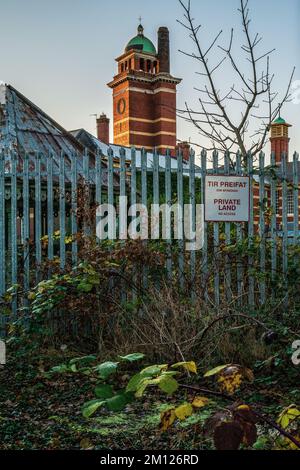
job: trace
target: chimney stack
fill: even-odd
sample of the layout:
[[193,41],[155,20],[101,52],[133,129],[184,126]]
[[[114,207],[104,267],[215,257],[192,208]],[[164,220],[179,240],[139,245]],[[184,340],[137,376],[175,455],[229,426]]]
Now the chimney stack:
[[108,145],[109,145],[109,125],[110,121],[104,113],[102,113],[100,117],[96,119],[97,123],[97,138],[102,142]]
[[189,143],[185,141],[178,143],[177,148],[178,151],[181,151],[182,155],[183,161],[189,161],[190,153],[190,148],[191,148]]
[[169,74],[170,72],[170,50],[169,35],[169,31],[167,27],[160,27],[158,31],[158,52],[159,66],[159,70],[160,72]]

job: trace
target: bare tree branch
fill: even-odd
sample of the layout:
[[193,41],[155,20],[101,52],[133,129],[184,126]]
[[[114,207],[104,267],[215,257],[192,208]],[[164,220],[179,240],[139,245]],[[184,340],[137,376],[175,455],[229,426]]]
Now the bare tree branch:
[[[235,41],[234,28],[231,29],[228,46],[218,44],[222,34],[222,30],[216,35],[208,47],[204,48],[199,35],[201,25],[195,23],[191,9],[191,1],[178,0],[183,10],[183,21],[178,20],[188,33],[195,48],[193,52],[179,51],[200,64],[200,69],[196,73],[207,82],[203,86],[194,87],[200,94],[199,102],[201,110],[194,110],[186,104],[184,110],[178,110],[180,117],[193,124],[198,130],[199,134],[210,141],[214,150],[234,152],[240,151],[245,161],[250,150],[254,156],[262,151],[267,141],[269,131],[271,124],[278,115],[283,105],[291,99],[290,91],[295,69],[293,69],[285,94],[278,104],[274,104],[279,95],[272,90],[274,75],[270,73],[270,56],[276,49],[265,52],[257,51],[263,39],[257,34],[252,35],[250,29],[251,23],[248,0],[240,0],[240,6],[238,10],[241,16],[241,20],[245,41],[241,48],[251,66],[251,71],[250,75],[244,72],[235,59],[233,49]],[[217,86],[217,74],[221,69],[227,58],[238,79],[226,92],[219,90]],[[232,118],[230,102],[240,102],[241,114],[238,124],[234,113]],[[219,51],[224,54],[218,61],[216,65],[211,65],[211,55],[217,56],[213,51]],[[258,128],[248,137],[249,130],[254,122],[259,122]],[[253,110],[261,111],[255,114]],[[266,58],[266,65],[259,65],[264,63]]]

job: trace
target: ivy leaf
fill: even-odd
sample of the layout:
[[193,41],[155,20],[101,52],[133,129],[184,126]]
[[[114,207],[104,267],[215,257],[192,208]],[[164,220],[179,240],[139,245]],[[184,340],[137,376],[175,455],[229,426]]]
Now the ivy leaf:
[[177,368],[182,367],[188,371],[193,373],[196,374],[197,374],[197,367],[194,361],[189,361],[191,362],[180,362],[173,365],[172,364],[172,368]]
[[132,362],[134,362],[142,359],[146,356],[142,353],[133,353],[125,356],[119,356],[120,359],[125,361]]
[[116,372],[119,362],[111,362],[109,361],[96,366],[94,370],[99,373],[100,377],[105,380],[106,379],[112,374]]
[[175,414],[177,418],[183,421],[184,420],[193,414],[193,409],[191,405],[192,404],[186,403],[181,405],[175,409]]
[[92,400],[88,402],[87,402],[83,405],[82,412],[82,413],[85,418],[89,418],[91,416],[102,406],[106,403],[105,401],[101,400]]
[[113,397],[113,388],[111,385],[105,384],[99,384],[95,386],[94,392],[97,398],[104,399],[108,399]]

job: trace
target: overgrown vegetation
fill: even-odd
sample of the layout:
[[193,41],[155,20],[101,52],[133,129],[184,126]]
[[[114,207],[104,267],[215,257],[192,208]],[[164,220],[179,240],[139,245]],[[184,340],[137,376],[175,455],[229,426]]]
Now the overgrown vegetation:
[[[286,311],[279,293],[260,309],[243,308],[236,297],[229,303],[222,292],[222,308],[213,304],[213,271],[203,287],[202,269],[194,284],[195,300],[190,296],[188,281],[184,290],[178,289],[177,254],[173,253],[173,279],[168,281],[165,269],[166,248],[161,242],[145,245],[141,242],[94,244],[92,240],[84,239],[85,260],[75,270],[71,268],[62,273],[55,263],[44,269],[52,272],[51,276],[37,284],[27,295],[29,304],[20,306],[18,320],[9,324],[7,345],[9,354],[7,367],[1,369],[1,409],[0,426],[1,448],[146,448],[183,448],[212,449],[217,448],[296,449],[299,438],[299,368],[292,363],[292,344],[299,337],[298,300],[296,293],[290,300],[290,307]],[[233,244],[225,253],[231,252],[232,262],[236,257],[248,259],[248,245]],[[291,261],[294,279],[291,291],[295,292],[298,284],[297,270]],[[5,296],[4,302],[10,302],[19,286],[14,286]],[[251,253],[256,257],[260,247],[258,242]]]

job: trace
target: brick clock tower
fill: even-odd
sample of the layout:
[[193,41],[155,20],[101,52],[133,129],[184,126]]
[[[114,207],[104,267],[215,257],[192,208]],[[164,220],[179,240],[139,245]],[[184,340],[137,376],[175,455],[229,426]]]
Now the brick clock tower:
[[128,147],[132,146],[139,148],[143,147],[147,150],[152,150],[155,146],[160,154],[169,149],[174,156],[176,145],[176,87],[182,80],[170,75],[170,60],[169,31],[165,26],[158,29],[158,48],[157,52],[154,45],[144,34],[144,27],[139,24],[137,36],[130,40],[121,56],[116,59],[118,66],[118,73],[108,85],[113,91],[114,144]]
[[289,149],[289,140],[290,142],[289,133],[289,128],[291,125],[287,123],[283,118],[279,117],[272,123],[271,128],[271,135],[270,139],[271,143],[271,151],[275,153],[276,164],[281,164],[281,157],[284,152],[288,157]]

